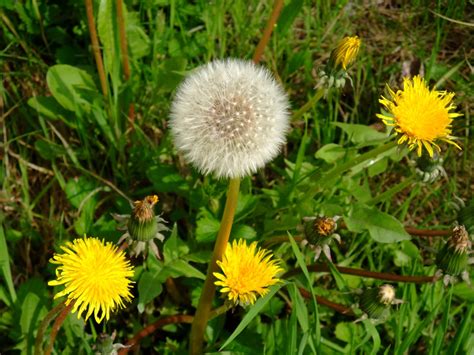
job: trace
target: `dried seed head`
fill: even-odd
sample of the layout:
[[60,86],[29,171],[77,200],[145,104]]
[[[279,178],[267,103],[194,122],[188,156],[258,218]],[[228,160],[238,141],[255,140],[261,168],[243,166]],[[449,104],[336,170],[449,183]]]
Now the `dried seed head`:
[[365,289],[362,293],[360,297],[359,304],[361,309],[369,318],[374,319],[378,319],[383,318],[390,306],[395,303],[398,303],[399,301],[395,299],[395,289],[390,285],[386,284],[379,287]]
[[236,178],[245,176],[255,172],[276,156],[285,140],[285,136],[289,128],[288,115],[288,99],[282,88],[273,78],[268,70],[247,61],[230,59],[223,61],[215,61],[198,68],[186,78],[179,88],[172,104],[170,125],[177,149],[184,153],[186,159],[205,174],[213,173],[218,177]]
[[469,261],[469,253],[471,252],[472,242],[470,241],[468,233],[463,225],[454,227],[452,235],[446,244],[439,251],[436,258],[436,264],[438,267],[445,275],[456,276],[460,275],[467,268]]

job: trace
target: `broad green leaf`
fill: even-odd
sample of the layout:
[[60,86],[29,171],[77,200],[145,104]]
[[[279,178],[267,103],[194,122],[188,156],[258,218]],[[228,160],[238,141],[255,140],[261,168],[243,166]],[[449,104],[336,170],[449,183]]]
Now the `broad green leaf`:
[[199,214],[199,218],[197,221],[196,236],[196,240],[200,242],[211,242],[215,240],[220,227],[220,221],[214,218],[212,214],[208,211],[202,208]]
[[315,154],[315,158],[321,159],[328,163],[334,163],[344,157],[348,154],[348,150],[337,144],[331,143],[329,143],[320,148]]
[[[150,40],[148,36],[141,26],[140,23],[139,12],[127,12],[126,25],[127,42],[129,47],[130,54],[133,60],[139,59],[149,54],[150,50]],[[125,3],[123,6],[125,7]]]
[[371,143],[378,144],[382,140],[387,139],[387,134],[379,132],[369,126],[365,125],[357,124],[351,124],[339,122],[335,122],[331,124],[341,128],[348,136],[350,140],[355,144],[360,144]]
[[164,283],[167,277],[161,270],[156,269],[152,271],[147,271],[143,272],[138,283],[138,292],[139,296],[138,301],[138,309],[140,313],[142,313],[146,304],[148,303],[160,294],[163,290],[162,283]]
[[75,111],[78,107],[82,108],[85,112],[89,112],[90,110],[91,103],[99,94],[92,78],[87,72],[73,66],[60,64],[61,65],[55,65],[49,68],[46,78],[48,86],[52,94],[59,104],[65,109],[71,111]]
[[161,164],[159,165],[152,165],[146,172],[148,179],[152,182],[154,189],[158,192],[169,192],[176,193],[181,195],[185,195],[189,189],[188,183],[183,179],[174,166]]
[[181,240],[178,236],[177,226],[178,225],[174,224],[170,237],[166,239],[163,249],[164,257],[166,262],[176,259],[189,253],[189,248],[186,243]]
[[75,126],[66,119],[71,113],[64,109],[58,102],[54,97],[48,96],[37,96],[31,97],[28,101],[28,105],[37,111],[41,116],[55,120],[60,119],[67,124],[73,127]]
[[250,240],[256,238],[257,234],[257,233],[254,228],[251,227],[246,225],[236,225],[232,227],[231,236],[232,239],[245,239]]
[[206,276],[200,271],[182,259],[178,259],[170,262],[165,262],[164,270],[169,276],[174,278],[183,276],[205,280]]
[[356,204],[352,209],[349,217],[344,218],[345,221],[349,230],[355,232],[362,232],[367,230],[372,238],[376,241],[382,243],[393,243],[411,239],[410,235],[405,230],[402,224],[394,217],[373,207],[369,207],[362,204]]
[[249,324],[260,312],[269,301],[284,284],[284,281],[275,285],[271,286],[269,292],[263,297],[259,298],[256,302],[250,309],[248,313],[244,316],[242,320],[234,331],[227,339],[218,351],[221,351],[235,339]]

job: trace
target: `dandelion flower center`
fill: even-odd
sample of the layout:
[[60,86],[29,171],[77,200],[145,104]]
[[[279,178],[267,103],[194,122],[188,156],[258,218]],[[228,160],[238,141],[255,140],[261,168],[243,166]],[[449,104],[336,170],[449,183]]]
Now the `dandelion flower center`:
[[131,282],[128,278],[133,276],[133,270],[130,264],[126,259],[123,251],[118,251],[116,246],[111,243],[105,243],[96,238],[75,239],[60,248],[66,253],[60,254],[55,254],[50,263],[61,265],[56,270],[56,279],[47,283],[51,286],[65,285],[65,289],[56,294],[55,299],[67,295],[66,305],[74,301],[72,313],[78,312],[78,319],[87,308],[86,320],[93,314],[96,321],[100,323],[104,317],[108,320],[110,316],[110,312],[116,309],[124,307],[124,301],[130,301],[132,297],[130,292]]
[[441,148],[434,142],[439,139],[454,145],[460,149],[460,147],[453,141],[454,137],[451,136],[451,127],[452,119],[462,114],[448,112],[455,108],[451,102],[455,94],[442,91],[430,90],[423,79],[417,75],[413,79],[404,78],[404,89],[396,92],[387,87],[392,100],[382,97],[379,101],[389,112],[392,116],[381,114],[376,115],[388,126],[394,126],[395,131],[402,136],[398,140],[399,145],[407,141],[410,150],[416,147],[418,155],[421,156],[423,147],[427,150],[430,156],[433,157],[433,145],[439,152]]
[[246,305],[255,303],[257,296],[264,296],[268,291],[268,287],[280,281],[276,276],[282,270],[272,258],[272,256],[269,251],[257,248],[257,243],[253,242],[248,246],[244,240],[240,240],[228,244],[222,261],[217,262],[223,273],[213,273],[218,280],[214,283],[218,286],[222,286],[220,292],[228,294],[228,299],[236,304]]
[[198,68],[186,78],[179,88],[172,105],[170,125],[176,147],[184,154],[186,159],[205,174],[212,173],[219,177],[235,178],[245,176],[254,172],[276,156],[285,140],[285,135],[289,128],[288,115],[288,100],[283,90],[267,70],[250,62],[229,59],[225,61],[215,61]]

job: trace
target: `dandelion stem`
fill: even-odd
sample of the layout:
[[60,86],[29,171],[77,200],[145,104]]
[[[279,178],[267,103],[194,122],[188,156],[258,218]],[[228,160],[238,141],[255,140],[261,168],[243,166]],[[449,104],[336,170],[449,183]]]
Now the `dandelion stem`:
[[108,94],[106,77],[104,67],[100,50],[99,43],[94,18],[93,9],[93,5],[92,0],[85,0],[86,11],[92,47],[92,50],[94,54],[95,59],[101,85],[102,92],[105,98]]
[[260,40],[255,50],[254,55],[252,60],[255,64],[259,63],[263,54],[265,48],[269,40],[274,28],[279,16],[284,4],[284,0],[275,0],[275,1],[272,13],[266,25],[266,27]]
[[56,319],[53,325],[50,336],[50,341],[47,348],[45,352],[45,355],[50,355],[52,352],[56,336],[64,321],[74,305],[75,301],[74,300],[69,303],[69,304],[62,308],[62,309],[59,315]]
[[[354,313],[351,308],[345,306],[338,303],[333,302],[325,298],[320,296],[316,296],[316,297],[318,304],[320,304],[332,309],[342,314],[347,315],[354,316]],[[312,297],[311,293],[305,289],[300,287],[299,290],[302,296],[307,299],[311,299]]]
[[[190,315],[173,315],[158,320],[153,323],[148,325],[137,333],[126,343],[127,347],[119,351],[118,355],[124,355],[135,348],[140,342],[144,338],[150,335],[157,330],[162,327],[169,324],[185,323],[192,324],[194,317]],[[212,319],[223,314],[232,307],[232,303],[227,303],[210,311],[209,319]]]
[[324,95],[325,90],[321,88],[320,88],[313,97],[311,97],[309,101],[305,104],[297,111],[294,113],[292,117],[292,121],[296,121],[302,117],[304,113],[305,113],[315,105]]
[[44,335],[49,324],[56,315],[64,309],[65,305],[65,301],[60,303],[50,310],[44,318],[41,323],[38,329],[38,332],[35,341],[34,354],[37,355],[41,355],[42,353],[42,344],[44,336]]
[[190,354],[202,354],[203,338],[206,326],[210,315],[210,311],[215,291],[215,287],[214,283],[215,279],[213,273],[218,271],[217,261],[221,260],[226,248],[229,238],[237,205],[240,183],[240,178],[230,179],[227,194],[227,198],[220,227],[215,244],[211,261],[209,265],[205,282],[192,325],[190,339]]
[[[360,269],[338,266],[334,265],[340,273],[345,274],[358,276],[382,280],[389,281],[397,282],[420,283],[432,283],[437,281],[437,277],[435,275],[429,276],[409,276],[386,273],[377,272]],[[308,271],[315,272],[330,272],[329,266],[321,264],[315,265],[308,265]],[[303,271],[298,268],[291,270],[284,274],[282,278],[287,278],[298,274]]]

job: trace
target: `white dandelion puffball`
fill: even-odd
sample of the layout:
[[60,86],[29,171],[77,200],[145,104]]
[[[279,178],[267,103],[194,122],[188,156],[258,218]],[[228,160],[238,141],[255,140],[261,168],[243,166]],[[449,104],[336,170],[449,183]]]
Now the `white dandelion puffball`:
[[180,86],[172,103],[170,125],[175,144],[178,150],[182,152],[187,160],[205,174],[213,173],[217,177],[235,178],[242,177],[253,173],[275,157],[279,152],[289,128],[288,99],[282,87],[273,78],[269,71],[248,61],[229,59],[214,61],[198,68],[189,75]]

